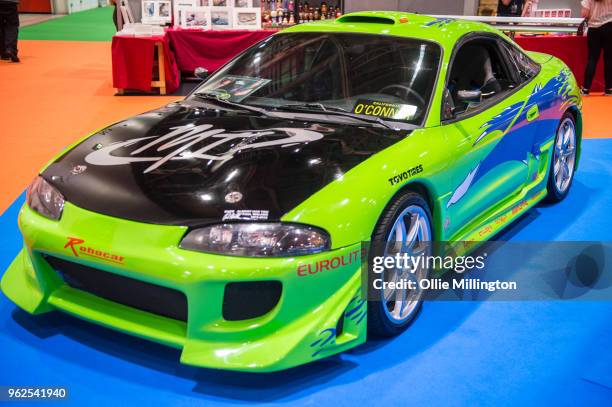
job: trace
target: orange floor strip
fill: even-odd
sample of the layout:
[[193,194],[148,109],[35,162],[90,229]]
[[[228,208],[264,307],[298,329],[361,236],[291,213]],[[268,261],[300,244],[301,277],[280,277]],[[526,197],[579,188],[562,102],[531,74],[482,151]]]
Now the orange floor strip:
[[[0,164],[0,214],[22,192],[41,166],[72,141],[96,129],[126,117],[160,106],[178,98],[153,96],[115,97],[111,79],[111,65],[110,42],[41,41],[20,41],[21,65],[0,61],[0,150],[3,154]],[[585,98],[584,111],[584,137],[612,137],[609,122],[612,111],[612,97],[592,96]]]
[[3,156],[0,162],[0,214],[23,191],[41,166],[71,142],[107,124],[162,105],[178,98],[154,96],[115,97],[112,85],[110,42],[37,41],[19,41],[21,64],[0,61],[0,150]]
[[610,120],[612,117],[612,96],[606,96],[594,94],[583,98],[583,133],[585,138],[612,138],[612,127],[610,124]]

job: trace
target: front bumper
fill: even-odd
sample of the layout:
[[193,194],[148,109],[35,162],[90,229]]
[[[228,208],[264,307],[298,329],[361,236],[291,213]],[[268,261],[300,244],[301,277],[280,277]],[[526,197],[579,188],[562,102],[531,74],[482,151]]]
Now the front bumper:
[[[363,343],[366,338],[366,305],[360,298],[360,273],[359,244],[319,254],[294,258],[243,258],[205,254],[181,249],[177,246],[187,229],[183,227],[151,225],[100,215],[67,203],[60,222],[46,219],[25,206],[21,210],[19,222],[24,239],[24,247],[2,278],[1,290],[14,302],[29,313],[36,314],[57,309],[90,321],[140,337],[182,349],[180,362],[197,366],[246,371],[276,371],[302,364],[334,354]],[[187,300],[187,321],[170,318],[117,303],[75,288],[67,284],[47,260],[51,256],[106,272],[182,292]],[[228,321],[223,318],[222,307],[226,285],[231,282],[276,281],[282,283],[282,293],[275,307],[265,315],[241,321]],[[317,273],[309,274],[306,270],[316,271],[317,262],[328,261],[338,267],[328,267]],[[88,246],[91,256],[86,251],[72,250]]]

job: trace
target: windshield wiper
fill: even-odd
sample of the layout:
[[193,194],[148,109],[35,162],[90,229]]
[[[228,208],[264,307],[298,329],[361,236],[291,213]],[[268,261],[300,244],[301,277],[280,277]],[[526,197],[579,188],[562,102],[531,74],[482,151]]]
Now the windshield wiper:
[[275,107],[276,110],[300,110],[313,112],[316,111],[316,113],[323,112],[327,114],[338,115],[352,118],[364,122],[375,123],[392,130],[400,130],[399,128],[391,126],[391,125],[379,117],[365,117],[351,112],[341,107],[325,105],[321,103],[298,103],[296,104],[289,104]]
[[238,103],[223,99],[220,98],[217,94],[206,92],[197,92],[193,94],[202,99],[209,100],[220,105],[231,107],[237,109],[244,110],[252,112],[257,113],[262,116],[269,116],[268,112],[265,109],[243,104]]

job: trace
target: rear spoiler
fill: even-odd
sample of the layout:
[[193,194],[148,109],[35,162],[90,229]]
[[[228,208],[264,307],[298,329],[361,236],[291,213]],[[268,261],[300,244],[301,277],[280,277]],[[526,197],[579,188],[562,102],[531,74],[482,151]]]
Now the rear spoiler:
[[583,18],[553,18],[531,17],[503,17],[481,16],[436,15],[432,17],[441,18],[448,18],[460,20],[475,21],[489,24],[502,31],[509,32],[521,32],[544,33],[548,32],[576,34],[580,31],[579,29],[584,22]]

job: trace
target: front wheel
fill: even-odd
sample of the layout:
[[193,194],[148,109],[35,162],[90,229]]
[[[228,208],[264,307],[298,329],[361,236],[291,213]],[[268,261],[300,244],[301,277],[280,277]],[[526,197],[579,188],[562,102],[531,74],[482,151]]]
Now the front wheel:
[[[388,207],[379,221],[372,237],[372,256],[394,256],[398,253],[406,253],[410,256],[427,255],[431,253],[431,241],[433,237],[431,222],[431,214],[427,203],[418,193],[408,192],[394,199]],[[405,289],[384,289],[371,292],[368,304],[368,331],[374,335],[383,336],[394,336],[406,329],[414,319],[422,305],[422,292],[419,288],[415,290]],[[386,270],[381,275],[371,275],[371,277],[380,279],[384,282],[398,282],[402,280],[411,280],[417,283],[428,276],[428,271],[426,267],[420,267],[411,271],[401,268]]]
[[564,199],[568,193],[574,177],[576,160],[577,146],[577,137],[574,116],[567,111],[562,118],[558,127],[553,148],[551,167],[547,187],[548,193],[547,200],[551,202],[558,202]]

